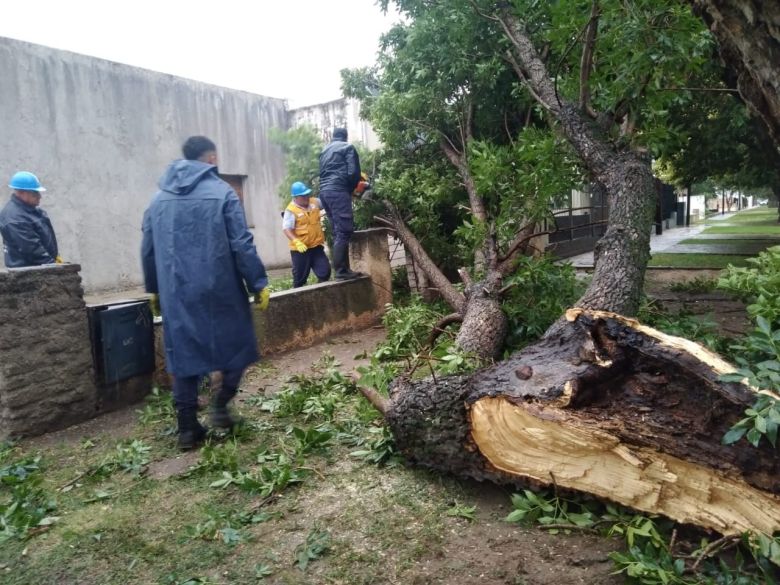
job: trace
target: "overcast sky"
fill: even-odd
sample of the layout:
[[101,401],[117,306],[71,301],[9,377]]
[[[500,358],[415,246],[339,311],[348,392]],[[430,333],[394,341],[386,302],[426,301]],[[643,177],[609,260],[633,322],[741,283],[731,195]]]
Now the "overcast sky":
[[340,98],[340,69],[373,65],[380,35],[399,19],[395,14],[384,16],[373,0],[190,0],[20,0],[3,2],[0,35],[93,56],[268,96],[288,99],[292,108]]

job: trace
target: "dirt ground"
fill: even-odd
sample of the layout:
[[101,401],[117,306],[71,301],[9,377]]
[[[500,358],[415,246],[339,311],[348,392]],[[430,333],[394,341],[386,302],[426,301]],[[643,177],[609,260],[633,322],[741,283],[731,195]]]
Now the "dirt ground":
[[[348,460],[330,461],[331,467],[318,471],[329,480],[314,488],[301,488],[287,505],[283,520],[258,526],[257,540],[274,544],[274,550],[282,550],[302,526],[317,522],[327,524],[338,538],[340,549],[339,562],[350,565],[340,573],[324,559],[313,572],[305,574],[288,570],[268,576],[261,582],[314,584],[325,583],[390,583],[418,585],[476,583],[486,585],[602,585],[624,583],[623,575],[613,575],[614,568],[607,554],[622,549],[622,542],[585,533],[555,534],[503,521],[511,510],[510,489],[446,478],[404,467],[386,468],[366,467]],[[336,337],[313,347],[268,358],[247,373],[238,401],[248,405],[254,395],[275,393],[292,373],[310,373],[312,364],[327,352],[340,363],[339,371],[353,373],[385,335],[380,327]],[[85,438],[109,435],[114,440],[133,437],[137,430],[136,408],[128,408],[68,429],[24,442],[24,450],[62,449],[64,445],[76,445]],[[670,310],[684,308],[692,313],[713,315],[725,333],[735,335],[748,325],[742,305],[717,294],[695,295],[669,292],[668,285],[655,285],[649,292]],[[175,454],[171,450],[151,463],[145,477],[161,484],[174,483],[199,459],[199,453]],[[214,583],[233,583],[231,563],[243,562],[239,551],[214,563],[212,579]],[[476,507],[474,522],[441,513],[454,504],[454,500]],[[359,568],[365,557],[373,559],[363,570]],[[66,580],[61,582],[86,583],[94,581]]]
[[[262,526],[255,538],[274,543],[274,551],[292,547],[301,527],[313,523],[327,525],[340,543],[342,559],[370,555],[374,560],[363,569],[328,566],[326,557],[307,576],[295,571],[284,571],[264,578],[265,583],[344,583],[451,584],[518,585],[619,584],[624,578],[611,574],[614,569],[607,555],[622,546],[620,541],[583,534],[555,535],[503,521],[511,509],[509,489],[446,478],[404,467],[379,468],[344,459],[320,473],[328,478],[313,489],[301,488],[283,505],[284,519]],[[258,393],[271,393],[279,389],[290,374],[309,372],[312,364],[327,351],[339,361],[341,372],[352,372],[384,337],[383,329],[370,329],[334,338],[311,348],[267,358],[247,374],[238,400],[245,402]],[[128,408],[59,432],[24,441],[23,448],[29,452],[72,452],[87,438],[99,443],[132,438],[138,433],[136,408]],[[197,451],[183,454],[170,450],[170,455],[154,459],[143,479],[173,485],[201,457]],[[216,563],[210,576],[215,583],[244,582],[230,577],[236,571],[229,558]],[[447,516],[441,512],[456,501],[476,507],[474,522]],[[59,583],[101,583],[87,578],[72,580],[61,574]],[[15,564],[7,558],[3,562],[9,577]],[[381,575],[371,568],[372,563],[384,568]],[[28,582],[22,578],[8,583]]]

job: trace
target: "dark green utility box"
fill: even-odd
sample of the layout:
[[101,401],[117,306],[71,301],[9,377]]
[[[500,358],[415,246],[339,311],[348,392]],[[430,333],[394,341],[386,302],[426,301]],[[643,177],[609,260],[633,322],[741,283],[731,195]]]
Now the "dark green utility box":
[[144,300],[104,305],[93,305],[88,308],[94,367],[97,385],[109,385],[126,379],[151,373],[155,368],[153,318],[148,302]]

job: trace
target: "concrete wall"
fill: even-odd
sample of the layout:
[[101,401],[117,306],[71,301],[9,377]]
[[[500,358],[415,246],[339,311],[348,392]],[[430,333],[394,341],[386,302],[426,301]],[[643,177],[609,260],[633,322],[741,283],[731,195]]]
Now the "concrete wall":
[[[161,326],[156,328],[156,371],[108,384],[96,379],[87,313],[101,308],[85,306],[78,265],[72,264],[0,271],[0,430],[0,438],[35,435],[65,427],[139,400],[149,392],[153,382],[170,386],[170,377],[165,374]],[[267,312],[255,311],[254,317],[261,353],[271,354],[312,345],[335,334],[369,327],[379,321],[392,297],[387,231],[379,229],[356,232],[350,250],[351,266],[368,276],[349,281],[325,283],[272,294]]]
[[148,393],[151,385],[151,373],[108,384],[99,383],[95,380],[87,311],[84,301],[79,266],[72,264],[0,271],[0,405],[0,438],[35,435],[65,427],[92,418],[98,414],[135,402]]
[[270,127],[287,127],[286,102],[0,37],[0,185],[4,185],[16,169],[35,172],[48,189],[41,206],[50,213],[65,261],[82,264],[84,287],[89,291],[125,288],[142,283],[139,258],[141,216],[156,188],[157,181],[169,161],[181,157],[180,145],[189,135],[202,134],[212,138],[218,146],[220,173],[246,176],[244,191],[249,224],[253,225],[258,251],[268,266],[289,265],[289,253],[279,227],[277,187],[285,172],[283,153],[267,139]]
[[0,437],[34,434],[75,423],[95,415],[95,389],[92,379],[92,361],[86,315],[77,265],[26,269],[7,272],[0,270],[0,404]]
[[380,142],[371,125],[367,121],[360,119],[360,104],[358,100],[342,98],[337,100],[296,109],[290,110],[289,115],[289,127],[297,127],[307,123],[319,130],[324,142],[329,142],[332,137],[332,131],[334,127],[345,127],[348,131],[350,142],[359,142],[369,149],[374,150],[381,146]]
[[355,232],[350,245],[350,263],[353,270],[363,272],[367,277],[346,281],[333,281],[279,292],[272,294],[267,312],[255,311],[254,316],[260,351],[264,354],[272,354],[313,345],[336,334],[363,329],[379,322],[385,311],[385,304],[392,302],[392,281],[386,229],[373,229]]

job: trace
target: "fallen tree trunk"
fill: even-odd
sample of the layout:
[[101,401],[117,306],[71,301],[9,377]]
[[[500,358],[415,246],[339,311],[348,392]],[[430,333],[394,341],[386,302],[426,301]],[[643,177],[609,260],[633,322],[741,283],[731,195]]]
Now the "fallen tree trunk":
[[613,313],[573,309],[540,342],[491,367],[466,377],[397,381],[386,404],[380,404],[400,451],[415,464],[465,477],[517,485],[548,485],[590,493],[626,506],[728,534],[755,529],[769,534],[780,529],[780,467],[775,449],[765,444],[756,449],[744,441],[726,447],[720,439],[755,400],[755,391],[742,384],[721,382],[719,376],[734,369],[714,354],[688,340],[668,336]]

